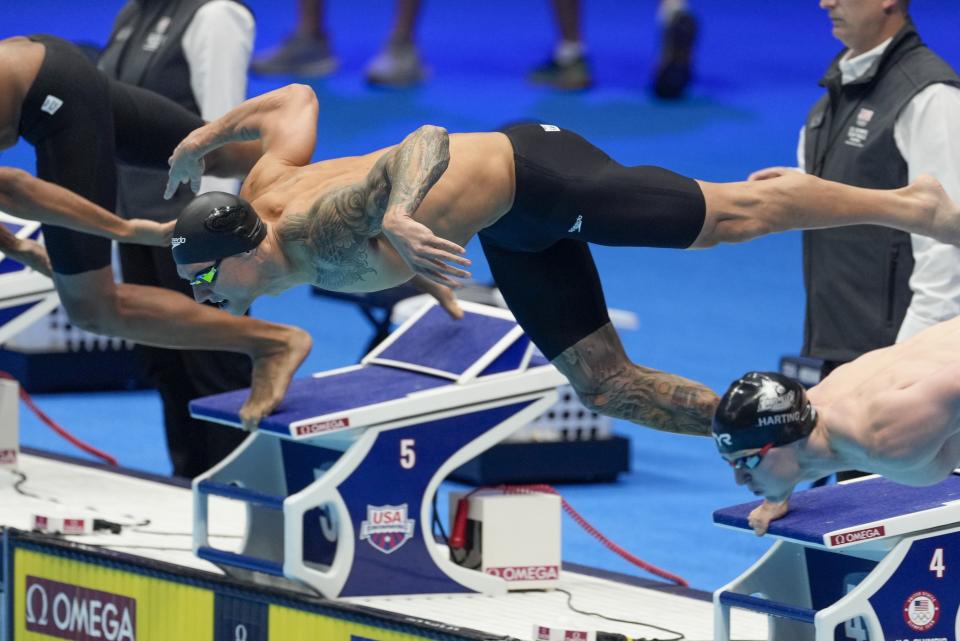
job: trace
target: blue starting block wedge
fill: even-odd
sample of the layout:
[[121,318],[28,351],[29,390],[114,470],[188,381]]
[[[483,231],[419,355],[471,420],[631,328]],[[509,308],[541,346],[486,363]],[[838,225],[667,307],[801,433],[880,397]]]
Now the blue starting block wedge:
[[[0,345],[6,343],[19,332],[55,309],[59,303],[52,281],[46,277],[5,256],[0,251]],[[17,237],[39,240],[41,232],[40,224],[32,221],[24,221],[0,212],[0,224]]]
[[[539,355],[507,311],[462,302],[466,318],[455,322],[436,304],[427,305],[356,365],[294,381],[284,401],[237,450],[194,482],[194,547],[198,555],[223,567],[227,572],[267,580],[270,575],[295,580],[328,597],[468,592],[505,593],[507,584],[501,579],[457,566],[434,540],[432,503],[439,484],[448,474],[543,413],[556,399],[556,388],[567,380]],[[240,553],[210,548],[208,498],[214,494],[246,503],[248,524]],[[238,412],[246,396],[246,390],[198,399],[189,406],[194,417],[239,427]]]
[[[744,608],[770,615],[770,639],[797,641],[908,641],[960,639],[960,473],[936,485],[922,488],[904,486],[873,476],[847,483],[799,492],[792,497],[789,515],[770,524],[767,536],[779,539],[753,567],[714,593],[715,641],[729,641],[730,608]],[[715,511],[714,520],[718,525],[751,532],[746,518],[759,501]]]

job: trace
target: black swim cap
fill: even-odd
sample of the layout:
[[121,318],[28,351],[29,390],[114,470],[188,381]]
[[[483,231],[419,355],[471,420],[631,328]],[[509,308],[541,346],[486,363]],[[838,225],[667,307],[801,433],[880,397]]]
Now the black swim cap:
[[257,247],[266,235],[268,230],[251,205],[240,197],[225,192],[208,192],[193,199],[183,210],[177,220],[171,240],[171,247],[176,264],[187,264],[212,261],[241,253]]
[[714,416],[712,428],[718,450],[723,454],[745,450],[761,448],[768,444],[779,446],[793,442],[805,437],[811,432],[816,422],[816,411],[807,399],[803,386],[792,379],[777,373],[767,372],[749,372],[733,383],[721,399]]

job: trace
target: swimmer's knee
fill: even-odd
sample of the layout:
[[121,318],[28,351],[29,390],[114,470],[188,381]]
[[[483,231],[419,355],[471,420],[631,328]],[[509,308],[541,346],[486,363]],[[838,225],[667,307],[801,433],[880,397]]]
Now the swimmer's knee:
[[583,389],[573,388],[581,404],[589,411],[597,413],[603,413],[603,403],[600,401],[602,397],[602,392],[597,388]]
[[771,180],[718,184],[712,184],[704,191],[707,201],[707,214],[702,231],[691,247],[696,248],[707,248],[722,244],[742,243],[780,230],[777,223],[782,200],[778,195],[780,188],[772,184],[780,178]]
[[576,342],[551,361],[566,378],[582,403],[591,410],[601,412],[605,397],[615,388],[622,385],[636,366],[628,358],[617,333],[611,323],[607,322],[599,328]]
[[610,414],[610,408],[616,405],[615,401],[630,385],[635,376],[633,372],[634,367],[631,363],[627,363],[614,372],[602,377],[592,377],[579,381],[572,386],[580,402],[590,411],[602,414]]

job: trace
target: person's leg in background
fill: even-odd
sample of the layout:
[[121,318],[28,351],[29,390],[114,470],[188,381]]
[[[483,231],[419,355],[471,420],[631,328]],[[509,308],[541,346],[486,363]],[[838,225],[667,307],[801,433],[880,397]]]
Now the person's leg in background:
[[326,26],[326,11],[325,0],[297,0],[298,15],[297,24],[294,32],[276,46],[255,57],[251,63],[251,70],[259,75],[290,74],[313,77],[322,77],[330,74],[337,70],[338,61],[332,52],[329,35]]
[[662,30],[660,56],[655,69],[652,85],[654,93],[661,98],[674,99],[682,95],[690,82],[692,74],[692,53],[698,30],[698,22],[690,10],[688,0],[660,0],[657,18]]
[[365,73],[367,81],[373,85],[399,88],[414,85],[422,81],[426,77],[427,71],[422,62],[415,44],[414,35],[421,8],[421,0],[397,0],[395,7],[395,15],[392,30],[384,48],[368,65]]
[[551,56],[544,62],[532,70],[528,77],[531,82],[563,90],[581,90],[592,86],[592,77],[585,53],[586,49],[582,38],[581,11],[580,0],[552,0],[552,6],[560,37]]

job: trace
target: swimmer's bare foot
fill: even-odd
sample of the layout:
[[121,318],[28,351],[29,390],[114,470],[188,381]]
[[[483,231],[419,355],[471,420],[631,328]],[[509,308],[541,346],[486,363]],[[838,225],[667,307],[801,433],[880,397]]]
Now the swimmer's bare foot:
[[308,333],[298,328],[283,326],[276,340],[266,347],[251,355],[253,362],[252,380],[250,394],[240,410],[240,418],[244,430],[251,431],[256,429],[261,419],[272,412],[283,399],[292,378],[296,370],[306,357],[312,346],[312,339]]
[[955,245],[960,245],[960,206],[949,197],[938,180],[928,175],[918,176],[906,189],[907,193],[919,199],[923,211],[930,221],[929,236],[939,241]]

